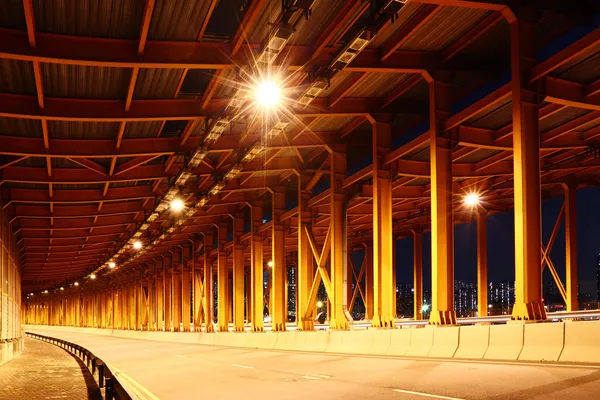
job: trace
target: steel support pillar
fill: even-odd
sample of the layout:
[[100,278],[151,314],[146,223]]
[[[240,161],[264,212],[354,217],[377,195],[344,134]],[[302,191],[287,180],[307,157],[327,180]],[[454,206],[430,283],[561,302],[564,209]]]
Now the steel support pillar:
[[[193,254],[191,254],[192,248],[185,248],[181,251],[184,251],[181,278],[181,310],[182,330],[189,333],[191,324],[191,274],[193,270]],[[192,260],[192,266],[188,265],[190,260]]]
[[213,321],[214,317],[214,294],[213,287],[214,289],[213,278],[213,261],[210,255],[214,242],[214,234],[211,232],[204,235],[204,252],[203,256],[204,270],[203,295],[203,308],[204,314],[205,332],[215,332]]
[[285,228],[279,219],[285,211],[285,202],[284,189],[280,187],[272,189],[272,257],[273,265],[271,269],[271,295],[269,301],[269,309],[271,317],[273,331],[286,331],[287,314],[285,315],[286,306],[285,289],[286,268],[285,237]]
[[314,330],[314,305],[310,305],[310,293],[314,275],[315,275],[313,257],[311,251],[307,232],[304,227],[311,222],[311,215],[309,210],[308,203],[313,194],[310,191],[304,190],[306,182],[303,181],[304,176],[299,176],[298,181],[298,250],[297,287],[297,307],[296,312],[297,328],[300,330]]
[[488,276],[487,253],[487,224],[485,211],[479,210],[476,215],[477,223],[477,276],[478,316],[483,317],[488,315]]
[[172,279],[171,274],[173,266],[173,261],[171,257],[168,269],[166,265],[163,271],[163,285],[164,307],[164,331],[172,331]]
[[374,292],[373,259],[373,246],[370,244],[365,244],[364,256],[365,272],[365,319],[369,320],[373,318],[374,312]]
[[565,196],[565,226],[566,260],[566,303],[567,311],[578,311],[578,271],[577,248],[577,233],[576,216],[577,212],[576,203],[576,186],[564,184]]
[[155,324],[156,320],[155,315],[156,304],[155,285],[155,281],[156,265],[154,265],[154,271],[148,270],[147,284],[148,290],[147,306],[148,320],[148,330],[152,331],[156,330]]
[[345,246],[345,209],[346,205],[345,196],[342,187],[347,168],[346,161],[345,148],[334,149],[340,152],[335,151],[330,154],[330,227],[330,267],[331,293],[327,293],[331,304],[331,313],[329,314],[330,324],[330,329],[345,330],[349,328],[348,317],[346,316],[345,303],[345,294],[344,286],[346,261]]
[[224,221],[218,224],[217,270],[218,278],[218,306],[217,304],[218,311],[217,324],[220,332],[228,332],[229,318],[229,307],[228,303],[229,295],[229,277],[227,261],[227,254],[224,246],[227,244],[228,235],[227,231],[228,223]]
[[172,309],[173,331],[178,332],[181,330],[182,308],[182,282],[181,271],[182,265],[178,265],[173,267],[172,272],[172,284],[173,296],[172,302],[173,306]]
[[435,325],[456,325],[454,302],[453,212],[452,197],[452,151],[450,141],[444,137],[444,123],[450,114],[450,104],[451,100],[449,78],[435,75],[433,80],[429,82],[430,145],[431,183],[431,221],[432,243],[432,308],[429,323]]
[[164,331],[164,299],[163,295],[164,287],[163,273],[164,267],[164,261],[161,260],[156,263],[155,271],[156,281],[155,279],[156,293],[156,331]]
[[527,22],[522,14],[510,25],[512,90],[514,187],[515,245],[515,286],[516,298],[512,314],[512,320],[528,321],[545,320],[546,314],[541,298],[542,273],[540,268],[541,262],[541,204],[540,159],[540,136],[538,123],[539,97],[528,82],[535,58],[535,24]]
[[251,289],[251,296],[249,300],[251,303],[251,327],[252,331],[259,332],[264,330],[264,318],[263,314],[264,308],[264,296],[263,292],[264,288],[263,263],[263,239],[258,230],[262,224],[263,214],[263,210],[261,206],[257,204],[253,204],[251,210],[251,238],[250,242],[251,250],[251,269],[250,273]]
[[421,231],[412,231],[413,237],[413,304],[414,309],[413,314],[415,320],[423,320],[423,315],[422,307],[423,303],[423,273],[422,240],[423,240]]
[[244,232],[244,224],[243,215],[234,217],[233,226],[234,234],[233,238],[234,242],[233,251],[233,317],[234,331],[239,332],[244,332],[244,299],[245,295],[244,286],[244,257],[241,238]]
[[374,302],[374,312],[371,324],[375,327],[389,328],[394,327],[394,318],[395,312],[394,307],[395,289],[393,285],[393,245],[392,208],[392,174],[389,166],[384,164],[384,156],[391,151],[391,120],[374,120],[372,127],[373,169],[373,264]]

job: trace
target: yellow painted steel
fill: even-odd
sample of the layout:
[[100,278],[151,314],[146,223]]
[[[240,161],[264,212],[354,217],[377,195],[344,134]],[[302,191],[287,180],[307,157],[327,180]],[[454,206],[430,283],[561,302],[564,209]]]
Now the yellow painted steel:
[[487,253],[487,223],[485,211],[478,211],[476,215],[477,223],[477,291],[478,317],[488,316],[488,276]]
[[273,331],[286,331],[287,316],[285,312],[286,308],[285,287],[286,267],[285,234],[285,228],[280,221],[280,217],[285,211],[285,192],[284,188],[279,187],[272,189],[272,236],[271,240],[272,244],[272,257],[273,265],[271,268],[271,292],[269,306]]
[[364,244],[365,248],[364,252],[365,251],[363,263],[365,268],[365,319],[372,319],[374,312],[374,298],[373,255],[373,245],[369,243],[370,244]]
[[204,253],[203,260],[204,266],[203,297],[203,306],[204,316],[205,332],[215,332],[213,321],[214,315],[214,300],[213,267],[212,258],[210,257],[210,253],[213,247],[214,237],[213,233],[211,232],[204,235]]
[[308,207],[308,203],[311,197],[311,192],[303,190],[305,186],[302,180],[303,176],[298,179],[298,191],[299,195],[298,204],[298,259],[297,282],[297,326],[299,330],[314,330],[314,305],[310,305],[310,294],[311,286],[315,272],[314,273],[313,259],[306,229],[304,227],[311,222],[311,216]]
[[263,210],[261,206],[257,204],[253,204],[251,210],[251,272],[250,276],[251,280],[251,329],[256,332],[264,330],[263,312],[264,308],[263,292],[264,288],[263,267],[263,239],[258,230],[262,224]]
[[229,281],[227,259],[227,254],[225,248],[227,241],[227,229],[228,225],[227,222],[220,222],[218,228],[217,268],[218,280],[218,291],[217,296],[218,302],[217,306],[218,312],[217,324],[220,332],[228,332],[229,318],[229,309],[228,305],[229,291]]
[[233,253],[233,315],[234,331],[239,332],[244,332],[244,300],[245,296],[244,283],[244,257],[242,245],[240,239],[244,232],[244,224],[243,215],[235,217],[234,222],[234,234],[233,238],[234,242]]
[[375,121],[372,126],[373,162],[373,265],[374,303],[372,323],[373,327],[394,327],[394,318],[395,312],[394,307],[395,289],[393,285],[393,247],[392,210],[392,189],[391,172],[388,167],[384,165],[383,158],[391,150],[391,123]]
[[437,325],[456,325],[456,320],[454,305],[454,281],[453,228],[452,187],[452,152],[449,140],[443,137],[444,122],[449,115],[450,95],[450,84],[442,77],[438,77],[429,83],[430,111],[430,142],[431,176],[431,213],[432,259],[432,307],[430,317],[430,324]]
[[190,311],[191,303],[191,276],[192,270],[188,263],[188,257],[184,257],[184,263],[182,267],[181,283],[182,283],[181,287],[182,299],[181,303],[182,323],[182,327],[183,331],[188,332],[190,331],[191,321]]
[[[170,271],[166,266],[163,269],[163,284],[164,314],[164,331],[172,331],[172,281]],[[172,269],[172,258],[170,261],[170,266]]]
[[565,195],[565,223],[566,273],[566,303],[567,311],[574,311],[578,310],[578,270],[577,247],[577,235],[576,216],[577,212],[576,205],[576,186],[570,185],[564,185]]
[[511,48],[513,135],[515,241],[515,286],[516,298],[511,319],[523,321],[546,320],[546,313],[542,303],[541,285],[542,279],[541,268],[541,197],[540,174],[540,139],[538,113],[538,96],[529,90],[528,77],[535,60],[534,43],[535,25],[519,19],[510,24]]
[[346,154],[339,152],[333,152],[330,156],[330,180],[331,184],[330,188],[331,192],[330,213],[331,217],[330,224],[330,248],[331,252],[330,261],[331,290],[328,294],[331,305],[330,324],[330,329],[344,330],[349,328],[348,319],[345,313],[344,306],[344,287],[345,273],[344,269],[346,256],[344,252],[345,245],[344,241],[345,237],[344,229],[345,227],[344,218],[345,196],[342,189],[343,183],[343,178],[346,172]]
[[412,231],[413,239],[413,298],[414,306],[413,314],[415,320],[423,320],[423,312],[422,308],[423,302],[423,278],[422,241],[422,231]]

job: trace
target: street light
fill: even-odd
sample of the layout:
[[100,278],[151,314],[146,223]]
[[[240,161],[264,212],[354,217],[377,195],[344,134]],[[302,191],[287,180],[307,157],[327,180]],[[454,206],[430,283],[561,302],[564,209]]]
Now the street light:
[[280,90],[278,86],[275,82],[271,81],[263,81],[256,87],[255,92],[256,99],[261,106],[266,107],[272,107],[278,104],[280,100]]
[[463,201],[466,206],[473,207],[479,205],[480,201],[480,195],[477,193],[473,192],[465,195]]
[[171,201],[170,206],[171,210],[175,212],[179,212],[183,210],[185,208],[185,204],[181,198],[176,198]]
[[77,282],[74,282],[74,286],[79,286],[79,282],[75,281]]
[[90,276],[91,277],[89,278],[93,280],[96,279],[96,275],[92,273]]
[[269,268],[273,267],[274,263],[271,259],[270,261],[268,261],[267,265]]
[[316,306],[317,304],[317,308],[322,308],[323,306],[323,302],[321,301],[317,301]]
[[116,267],[116,263],[112,261],[108,263],[108,265],[110,269],[114,269]]
[[422,309],[421,310],[422,312],[426,312],[428,311],[430,306],[429,305],[425,303],[425,304],[422,305]]
[[136,240],[133,244],[133,248],[136,250],[140,250],[143,246],[142,242],[138,240]]

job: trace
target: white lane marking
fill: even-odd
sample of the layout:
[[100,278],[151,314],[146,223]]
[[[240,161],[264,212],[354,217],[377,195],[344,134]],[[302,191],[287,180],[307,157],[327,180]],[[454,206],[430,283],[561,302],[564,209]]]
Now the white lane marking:
[[302,376],[302,378],[310,380],[317,380],[321,378],[318,377],[308,376],[304,375],[306,376]]
[[419,396],[435,398],[439,399],[454,400],[463,400],[463,399],[452,397],[437,395],[420,392],[412,391],[397,389],[393,389],[394,392],[397,392],[406,394],[410,394]]
[[327,378],[331,378],[331,376],[327,375],[319,374],[318,376],[322,378],[329,379]]
[[184,358],[187,356],[176,354],[175,356],[183,358]]
[[254,367],[250,366],[243,365],[237,364],[231,364],[231,365],[236,367],[250,369],[254,369]]

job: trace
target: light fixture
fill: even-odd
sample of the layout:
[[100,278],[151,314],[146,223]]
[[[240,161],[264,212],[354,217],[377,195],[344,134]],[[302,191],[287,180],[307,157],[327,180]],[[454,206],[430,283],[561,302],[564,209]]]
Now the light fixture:
[[31,296],[34,296],[34,293],[30,293]]
[[261,106],[266,107],[272,107],[278,104],[280,100],[280,90],[278,86],[272,81],[263,81],[257,86],[255,96],[256,94],[256,99]]
[[96,275],[92,273],[90,276],[91,277],[89,278],[93,280],[96,279]]
[[323,302],[321,301],[317,301],[316,305],[317,307],[318,308],[324,307],[323,306]]
[[137,240],[133,243],[133,247],[135,250],[139,250],[142,249],[143,245],[141,241]]
[[64,287],[60,287],[60,290],[63,291],[64,289]]
[[112,261],[110,262],[109,262],[108,266],[110,267],[108,268],[114,269],[116,267],[116,263]]
[[463,200],[464,204],[468,206],[473,207],[478,205],[480,201],[480,197],[478,193],[472,192],[473,193],[468,193],[464,198]]
[[48,292],[48,290],[44,290],[44,292],[42,293],[47,294]]
[[79,286],[79,282],[75,281],[77,282],[74,282],[74,286]]
[[426,312],[428,311],[430,306],[427,304],[423,304],[421,310],[422,312]]
[[174,198],[170,203],[170,209],[175,212],[179,212],[183,210],[185,208],[185,204],[182,199],[177,197],[178,198]]
[[269,267],[273,267],[274,263],[271,259],[269,262],[268,260],[267,266]]

